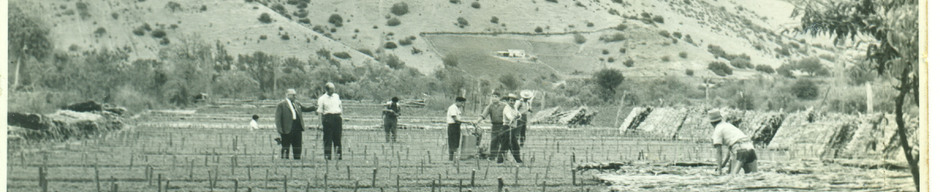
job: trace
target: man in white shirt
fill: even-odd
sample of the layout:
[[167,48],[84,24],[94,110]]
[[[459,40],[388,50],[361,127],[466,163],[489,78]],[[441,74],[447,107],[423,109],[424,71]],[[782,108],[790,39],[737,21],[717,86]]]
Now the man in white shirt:
[[534,97],[534,93],[531,91],[525,90],[520,92],[521,99],[516,102],[514,106],[521,114],[521,116],[517,124],[519,128],[513,129],[515,134],[519,141],[519,146],[522,147],[526,138],[527,123],[528,115],[532,112],[530,103],[532,98]]
[[[500,134],[500,143],[501,149],[497,151],[501,152],[497,156],[497,163],[502,163],[505,151],[509,150],[513,156],[516,163],[522,163],[522,162],[518,140],[516,133],[517,133],[518,126],[517,124],[521,115],[514,106],[510,105],[503,106],[503,126],[508,128],[504,132]],[[515,94],[511,93],[506,97],[506,103],[513,103],[519,98]]]
[[[757,156],[751,139],[739,129],[733,125],[722,121],[722,117],[720,111],[714,110],[708,113],[710,122],[715,128],[712,137],[714,146],[716,150],[716,160],[718,164],[717,170],[720,175],[724,167],[726,162],[731,160],[732,155],[735,158],[729,171],[730,173],[735,174],[743,168],[746,174],[757,170],[756,160]],[[726,156],[723,152],[726,148],[728,152]]]
[[331,82],[327,82],[326,87],[327,93],[319,97],[317,111],[321,116],[323,130],[324,154],[326,160],[332,160],[333,147],[335,149],[338,160],[342,160],[342,116],[341,118],[342,110],[342,102],[339,96],[335,91],[335,85]]
[[449,156],[449,160],[454,161],[454,154],[458,149],[460,144],[461,128],[461,123],[471,123],[468,121],[463,121],[461,117],[462,112],[462,108],[464,107],[466,100],[464,97],[458,97],[455,99],[455,103],[448,107],[446,120],[447,124],[447,129]]

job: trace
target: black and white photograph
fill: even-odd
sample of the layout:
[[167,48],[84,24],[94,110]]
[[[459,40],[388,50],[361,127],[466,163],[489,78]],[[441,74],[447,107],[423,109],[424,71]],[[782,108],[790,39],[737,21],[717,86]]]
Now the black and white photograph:
[[928,191],[927,55],[927,0],[7,0],[6,4],[6,67],[0,68],[0,96],[5,102],[5,158],[0,191],[275,191],[435,191]]

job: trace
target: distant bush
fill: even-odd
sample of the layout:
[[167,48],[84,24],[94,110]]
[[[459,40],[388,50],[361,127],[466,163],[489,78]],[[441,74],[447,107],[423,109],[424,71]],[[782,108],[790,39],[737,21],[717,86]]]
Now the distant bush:
[[627,29],[627,25],[626,24],[622,24],[622,23],[618,25],[615,29],[621,31],[623,31]]
[[537,33],[542,33],[543,31],[544,30],[540,27],[536,27],[534,31]]
[[138,28],[133,29],[132,32],[135,35],[139,36],[143,36],[145,33],[144,29],[138,27]]
[[664,37],[666,38],[670,38],[670,34],[669,32],[665,30],[662,30],[658,32],[659,35]]
[[548,2],[557,3],[557,0],[545,0]]
[[686,69],[685,72],[686,75],[689,76],[694,76],[694,71],[690,69]]
[[334,57],[342,59],[347,59],[351,58],[350,54],[349,54],[346,52],[336,52],[332,54],[334,55],[332,56],[336,56]]
[[389,49],[394,49],[398,47],[394,42],[386,42],[384,46],[384,48]]
[[179,3],[172,1],[171,1],[166,4],[166,8],[170,9],[172,11],[176,11],[181,10],[181,5]]
[[615,33],[617,34],[609,35],[604,35],[600,37],[600,41],[601,40],[607,43],[614,42],[616,42],[626,40],[626,38],[624,34],[622,33]]
[[469,25],[469,23],[466,19],[462,17],[458,17],[457,20],[458,26],[462,28]]
[[287,34],[282,34],[281,37],[282,40],[289,40],[290,38],[291,37]]
[[603,55],[605,55],[609,54],[609,51],[607,49],[603,49],[602,52]]
[[776,53],[782,56],[788,57],[791,56],[791,53],[789,49],[787,48],[776,48],[774,49]]
[[588,27],[594,27],[594,23],[593,22],[589,22],[585,25]]
[[144,23],[141,27],[143,29],[147,31],[151,31],[152,29],[150,25],[148,23]]
[[387,23],[388,26],[393,26],[391,27],[397,26],[401,24],[401,21],[397,18],[392,18],[388,20]]
[[266,40],[267,38],[267,36],[265,35],[260,35],[259,38],[261,40]]
[[168,38],[165,37],[161,39],[159,43],[162,45],[168,45],[170,42]]
[[612,2],[616,3],[623,4],[623,0],[612,0]]
[[635,61],[631,58],[628,58],[627,60],[623,62],[624,66],[629,67],[627,68],[632,67],[635,65]]
[[669,62],[671,60],[670,56],[666,55],[665,55],[661,57],[661,61],[664,62]]
[[664,18],[661,16],[655,16],[654,18],[653,16],[653,21],[657,22],[658,23],[662,23],[660,24],[664,23]]
[[119,14],[117,13],[112,13],[111,15],[113,19],[118,19],[119,18]]
[[774,74],[775,72],[775,71],[771,66],[767,65],[766,65],[760,64],[762,65],[757,65],[755,69],[760,72],[762,72],[770,74]]
[[101,27],[97,28],[94,32],[95,36],[98,37],[105,35],[107,32],[105,28]]
[[369,56],[371,57],[375,57],[374,56],[371,50],[367,49],[357,49],[358,52],[359,50],[359,52]]
[[272,19],[268,13],[262,13],[258,19],[261,22],[267,24],[272,22]]
[[612,57],[608,57],[607,60],[608,63],[611,63],[615,61],[616,60]]
[[684,59],[688,57],[688,56],[687,52],[683,51],[679,53],[679,57]]
[[382,60],[388,66],[393,69],[401,69],[405,67],[405,63],[399,59],[396,55],[391,54],[387,54]]
[[683,38],[682,37],[682,34],[681,33],[677,31],[678,32],[673,32],[672,34],[674,38],[679,39]]
[[626,48],[622,47],[619,49],[620,54],[621,53],[626,53]]
[[457,67],[459,63],[458,59],[456,55],[448,54],[443,59],[443,63],[445,66],[446,67]]
[[577,44],[582,44],[586,42],[586,38],[582,35],[578,33],[575,33],[574,35],[574,39]]
[[499,19],[495,16],[492,16],[490,22],[496,24],[498,24],[499,23]]
[[403,39],[401,39],[397,42],[399,42],[399,45],[403,46],[407,46],[412,44],[412,40],[407,38]]
[[302,18],[298,20],[300,23],[307,24],[311,24],[311,20],[308,18]]
[[392,5],[391,12],[396,15],[401,16],[406,14],[409,13],[409,9],[407,4],[403,2],[399,2]]
[[337,27],[342,27],[343,25],[343,19],[340,15],[336,14],[332,14],[328,19],[328,22],[332,24]]
[[688,43],[689,43],[694,45],[695,44],[690,36],[691,35],[686,34],[684,38],[682,39]]
[[330,59],[331,57],[330,51],[324,48],[322,48],[315,52],[321,58],[326,59]]
[[731,67],[730,67],[726,64],[722,62],[716,61],[709,63],[708,68],[710,70],[716,74],[716,75],[721,76],[732,75],[733,71]]
[[156,29],[158,30],[154,30],[151,34],[152,37],[157,38],[162,38],[166,36],[166,32],[162,29]]
[[737,68],[743,69],[747,69],[755,67],[751,64],[750,60],[742,58],[736,58],[730,61],[731,65]]
[[300,9],[300,10],[294,12],[293,15],[299,18],[304,18],[308,16],[309,14],[309,12],[308,11],[304,9]]
[[77,1],[79,2],[76,2],[76,7],[78,10],[80,16],[83,20],[89,18],[91,15],[88,10],[89,6],[87,3],[81,1]]
[[809,100],[814,99],[818,97],[818,87],[815,82],[807,79],[799,79],[795,84],[790,87],[790,92],[795,96],[800,99]]
[[479,9],[481,6],[479,2],[473,2],[472,4],[471,2],[471,7],[477,9]]
[[206,5],[202,5],[200,8],[200,11],[204,11],[202,12],[207,11],[207,6]]
[[174,30],[178,28],[178,25],[176,24],[172,24],[169,26],[171,27],[169,28]]

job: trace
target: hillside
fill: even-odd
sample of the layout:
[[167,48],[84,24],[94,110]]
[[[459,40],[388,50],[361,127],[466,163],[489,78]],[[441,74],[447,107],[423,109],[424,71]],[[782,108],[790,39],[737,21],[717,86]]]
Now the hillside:
[[[793,8],[790,3],[776,0],[761,2],[741,0],[703,1],[699,0],[639,1],[599,0],[553,1],[472,1],[468,0],[430,1],[407,0],[374,2],[337,0],[312,1],[302,6],[299,0],[241,1],[197,0],[192,1],[146,0],[130,1],[107,0],[85,2],[88,11],[78,8],[80,3],[72,1],[49,1],[24,3],[53,25],[52,34],[56,48],[74,53],[101,48],[123,49],[130,52],[130,59],[155,58],[161,46],[161,38],[152,37],[156,29],[166,31],[166,38],[170,44],[192,39],[211,43],[222,42],[233,56],[261,51],[280,56],[303,58],[316,57],[316,50],[350,53],[352,57],[341,62],[354,65],[374,60],[373,55],[395,54],[408,65],[428,75],[442,67],[442,58],[449,54],[459,56],[463,70],[480,75],[495,75],[512,71],[532,71],[540,76],[581,77],[603,68],[621,69],[631,76],[680,75],[692,71],[696,76],[718,77],[707,70],[708,63],[715,61],[730,62],[709,52],[709,45],[714,45],[730,55],[746,55],[752,64],[776,67],[791,60],[808,56],[827,55],[841,58],[823,62],[831,66],[851,57],[833,53],[835,49],[822,38],[809,38],[783,32],[799,22],[789,16]],[[513,66],[513,62],[495,57],[494,52],[520,48],[538,59],[533,65]],[[754,69],[736,69],[732,78],[749,78],[760,73]],[[408,4],[408,13],[400,15],[391,12],[396,3]],[[266,24],[258,20],[262,13],[268,13],[274,22]],[[137,35],[134,30],[146,24],[154,30]],[[328,22],[333,14],[341,17],[341,26]],[[585,36],[583,44],[575,41],[576,34]],[[401,22],[391,27],[388,22],[394,18]],[[385,48],[388,43],[394,44],[396,48]],[[625,38],[611,40],[620,34]],[[459,25],[458,18],[467,22]]]

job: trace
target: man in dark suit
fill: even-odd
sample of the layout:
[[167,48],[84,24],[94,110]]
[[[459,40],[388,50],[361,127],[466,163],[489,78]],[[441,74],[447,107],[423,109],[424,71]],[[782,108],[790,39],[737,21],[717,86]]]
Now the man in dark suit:
[[315,111],[317,107],[303,107],[296,99],[297,92],[293,89],[287,89],[285,100],[279,103],[277,106],[275,114],[275,122],[278,133],[281,135],[281,146],[282,144],[281,155],[281,159],[288,159],[291,147],[293,150],[293,159],[300,159],[302,150],[302,139],[303,123],[302,112],[308,112]]

